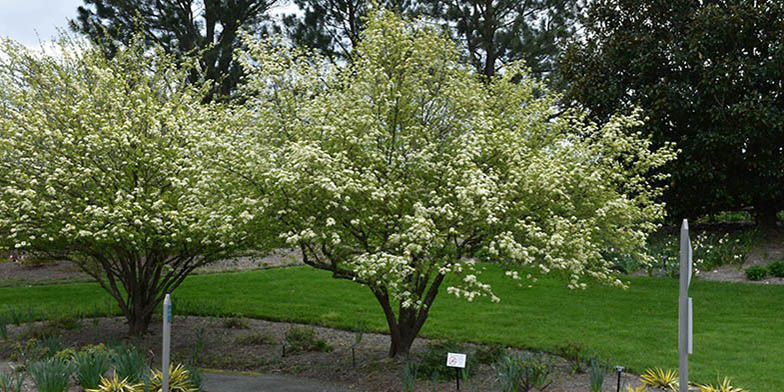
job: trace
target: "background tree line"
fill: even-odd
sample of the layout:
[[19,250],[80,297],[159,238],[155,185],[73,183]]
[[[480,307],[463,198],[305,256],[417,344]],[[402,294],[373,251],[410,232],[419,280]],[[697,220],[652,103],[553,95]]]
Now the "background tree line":
[[[658,145],[674,141],[681,151],[679,158],[662,169],[672,175],[665,196],[670,219],[692,218],[725,211],[748,210],[763,227],[774,228],[784,200],[784,77],[784,4],[774,1],[607,0],[586,2],[577,0],[383,0],[379,4],[403,15],[419,17],[442,28],[459,46],[463,62],[489,78],[511,61],[524,59],[532,75],[563,91],[561,106],[586,108],[594,121],[605,122],[611,113],[641,107],[648,119],[638,130],[649,136]],[[233,51],[241,46],[237,33],[243,28],[252,34],[279,33],[289,38],[292,45],[313,48],[337,64],[347,64],[360,37],[369,4],[366,0],[293,0],[298,12],[273,17],[283,3],[273,0],[86,0],[71,27],[102,43],[111,57],[118,45],[125,45],[139,27],[150,44],[160,44],[173,55],[198,54],[204,75],[192,75],[193,82],[203,77],[214,83],[207,100],[230,99],[244,78]]]

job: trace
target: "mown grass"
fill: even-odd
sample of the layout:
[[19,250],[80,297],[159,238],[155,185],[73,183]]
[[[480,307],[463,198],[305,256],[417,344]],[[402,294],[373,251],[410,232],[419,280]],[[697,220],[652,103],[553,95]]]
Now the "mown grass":
[[[639,373],[650,367],[677,368],[677,279],[631,277],[629,290],[598,286],[571,292],[559,278],[542,279],[530,288],[505,278],[494,266],[487,266],[483,277],[503,300],[498,305],[482,300],[469,303],[442,293],[437,299],[421,335],[428,337],[504,345],[553,351],[564,343],[578,343],[594,354]],[[780,362],[784,355],[784,287],[735,283],[693,281],[691,292],[694,302],[694,352],[690,364],[692,380],[706,383],[725,376],[733,377],[734,383],[753,391],[784,391],[784,378],[780,377]],[[174,293],[178,313],[220,316],[232,315],[315,324],[351,329],[361,318],[370,329],[380,332],[387,330],[381,312],[368,289],[351,282],[332,279],[329,274],[306,267],[298,267],[223,274],[192,276]],[[80,316],[98,314],[106,307],[108,297],[96,284],[77,283],[68,285],[0,288],[0,310],[34,306],[40,315],[69,313]]]

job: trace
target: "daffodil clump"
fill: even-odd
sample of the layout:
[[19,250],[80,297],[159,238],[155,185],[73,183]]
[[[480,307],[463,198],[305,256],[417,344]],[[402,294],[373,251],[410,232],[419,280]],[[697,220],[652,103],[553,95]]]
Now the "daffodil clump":
[[590,124],[581,113],[559,109],[556,96],[527,76],[523,64],[508,65],[498,76],[487,80],[460,63],[456,45],[423,23],[402,20],[390,12],[376,10],[372,13],[352,64],[337,67],[311,51],[291,49],[274,38],[259,40],[245,38],[248,49],[241,56],[248,73],[246,116],[251,120],[227,139],[217,137],[209,146],[229,174],[245,179],[253,199],[264,199],[283,240],[302,251],[305,263],[368,286],[384,309],[392,337],[391,356],[406,352],[425,321],[441,284],[452,294],[470,301],[483,296],[500,300],[482,279],[472,254],[480,249],[505,266],[513,279],[527,279],[531,271],[563,271],[570,288],[582,288],[590,280],[621,286],[604,254],[606,248],[647,261],[644,242],[665,212],[657,200],[662,190],[652,184],[650,172],[676,156],[671,145],[656,149],[638,133],[629,131],[644,121],[639,113],[615,116],[605,125]]

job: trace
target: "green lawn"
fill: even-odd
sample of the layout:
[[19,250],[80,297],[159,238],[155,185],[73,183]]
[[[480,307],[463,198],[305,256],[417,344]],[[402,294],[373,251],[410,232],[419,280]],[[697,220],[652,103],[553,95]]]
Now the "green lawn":
[[[502,299],[501,303],[493,304],[485,300],[469,303],[442,293],[435,303],[423,332],[423,336],[551,350],[568,342],[580,343],[591,352],[638,372],[648,367],[677,367],[677,280],[648,278],[629,278],[632,287],[628,290],[597,286],[581,291],[570,291],[556,278],[541,280],[531,288],[518,286],[490,265],[483,275]],[[694,354],[691,358],[691,379],[702,382],[714,381],[719,376],[731,376],[736,384],[754,391],[784,391],[784,378],[780,377],[780,364],[784,354],[784,287],[759,285],[693,281],[691,292],[694,302]],[[305,267],[223,274],[192,276],[174,294],[180,312],[195,314],[233,314],[265,319],[294,321],[346,328],[352,328],[361,317],[376,331],[386,330],[382,314],[368,289],[350,282],[331,279],[329,274]],[[22,309],[33,306],[43,312],[55,309],[60,313],[91,314],[106,312],[108,298],[95,283],[78,283],[66,285],[0,288],[0,307]]]

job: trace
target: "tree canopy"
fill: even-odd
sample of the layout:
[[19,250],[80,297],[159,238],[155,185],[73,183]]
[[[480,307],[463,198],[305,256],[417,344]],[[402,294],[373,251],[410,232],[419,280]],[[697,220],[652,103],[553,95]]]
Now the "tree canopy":
[[[252,32],[259,29],[267,11],[276,0],[231,0],[227,1],[195,0],[84,0],[85,6],[79,7],[77,19],[71,22],[71,28],[102,44],[110,57],[117,49],[119,44],[128,44],[137,33],[142,33],[147,44],[160,46],[170,54],[198,56],[201,67],[207,79],[214,83],[214,88],[207,97],[212,99],[229,97],[240,80],[241,69],[233,59],[233,52],[239,43],[237,35],[241,28]],[[191,83],[199,82],[199,75],[191,75]]]
[[579,112],[555,113],[556,97],[530,78],[516,79],[524,71],[521,64],[509,64],[509,71],[488,79],[460,62],[456,45],[431,28],[402,20],[389,11],[373,10],[350,65],[338,68],[311,51],[288,48],[273,39],[246,42],[248,49],[242,57],[248,70],[248,109],[254,119],[218,149],[227,175],[245,179],[251,199],[267,199],[283,240],[301,250],[306,264],[368,287],[384,311],[392,339],[390,355],[406,354],[426,320],[442,285],[453,295],[471,300],[484,296],[500,300],[483,281],[473,254],[479,250],[505,265],[512,280],[555,270],[564,272],[571,288],[584,287],[588,279],[621,285],[611,270],[611,257],[622,253],[645,259],[645,238],[663,215],[663,206],[655,201],[662,189],[653,186],[646,174],[675,156],[669,147],[651,151],[649,140],[626,130],[640,124],[639,114],[613,117],[602,127],[585,121]]
[[36,54],[9,40],[0,41],[0,166],[0,247],[22,250],[46,258],[71,261],[99,282],[117,301],[128,322],[131,334],[145,333],[155,307],[197,267],[234,254],[249,240],[244,224],[252,218],[248,209],[256,201],[231,192],[236,189],[200,158],[199,148],[208,134],[222,133],[232,118],[221,106],[200,104],[207,91],[186,81],[194,63],[183,63],[157,46],[149,52],[139,39],[117,49],[112,59],[106,59],[101,49],[81,41],[61,39],[56,55]]
[[655,143],[675,142],[683,153],[664,169],[672,174],[670,188],[665,197],[672,217],[691,217],[728,210],[751,209],[759,222],[769,227],[775,226],[776,214],[784,204],[784,121],[784,4],[776,1],[708,1],[600,0],[592,3],[585,25],[585,39],[574,42],[564,57],[562,75],[569,81],[568,100],[588,108],[596,120],[606,119],[615,112],[641,107],[649,119],[640,130],[652,136]]

